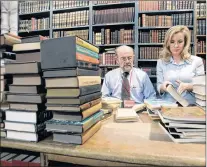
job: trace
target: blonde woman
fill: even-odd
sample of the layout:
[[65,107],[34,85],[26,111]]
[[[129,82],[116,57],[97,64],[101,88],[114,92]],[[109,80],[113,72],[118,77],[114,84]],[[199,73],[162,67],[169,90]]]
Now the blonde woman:
[[192,92],[193,87],[192,82],[192,77],[195,76],[204,74],[204,67],[202,59],[196,56],[191,55],[188,51],[189,51],[190,43],[191,39],[190,38],[190,31],[186,26],[178,25],[179,26],[174,26],[169,29],[166,33],[164,42],[163,49],[160,54],[161,58],[157,63],[157,91],[161,94],[163,99],[175,102],[174,98],[170,94],[166,92],[166,85],[171,84],[176,88],[178,93],[182,95],[190,104],[195,104],[195,98]]

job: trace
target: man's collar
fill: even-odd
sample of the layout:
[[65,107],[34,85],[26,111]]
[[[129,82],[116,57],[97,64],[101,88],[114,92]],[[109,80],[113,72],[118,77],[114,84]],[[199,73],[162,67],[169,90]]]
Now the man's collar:
[[[120,68],[121,73],[122,75],[125,71],[124,72],[122,68]],[[133,66],[130,71],[128,72],[130,75],[133,69]]]

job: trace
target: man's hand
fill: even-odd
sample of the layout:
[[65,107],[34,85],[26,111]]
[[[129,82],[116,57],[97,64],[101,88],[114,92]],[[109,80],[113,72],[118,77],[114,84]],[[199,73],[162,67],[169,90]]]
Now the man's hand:
[[170,81],[166,81],[162,83],[164,84],[161,85],[161,90],[164,92],[168,91],[165,89],[167,89],[167,85],[172,84]]
[[185,83],[180,81],[181,80],[176,80],[176,82],[179,86],[177,90],[178,93],[181,94],[185,91],[188,90],[188,91],[192,91],[193,87],[193,85],[189,83]]

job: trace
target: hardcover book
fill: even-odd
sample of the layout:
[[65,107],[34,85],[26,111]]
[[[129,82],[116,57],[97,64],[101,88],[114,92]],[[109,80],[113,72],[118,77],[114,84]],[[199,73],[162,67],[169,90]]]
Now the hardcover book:
[[83,144],[95,134],[101,127],[101,122],[99,121],[84,133],[82,134],[70,134],[56,133],[56,131],[53,135],[53,140],[59,142],[63,143],[78,144]]

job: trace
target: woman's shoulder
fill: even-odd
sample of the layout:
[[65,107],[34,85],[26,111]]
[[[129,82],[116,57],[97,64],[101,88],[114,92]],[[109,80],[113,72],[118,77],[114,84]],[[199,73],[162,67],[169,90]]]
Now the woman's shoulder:
[[196,63],[201,63],[202,62],[202,58],[199,57],[194,55],[191,55],[191,56],[189,60],[193,63],[198,64]]

